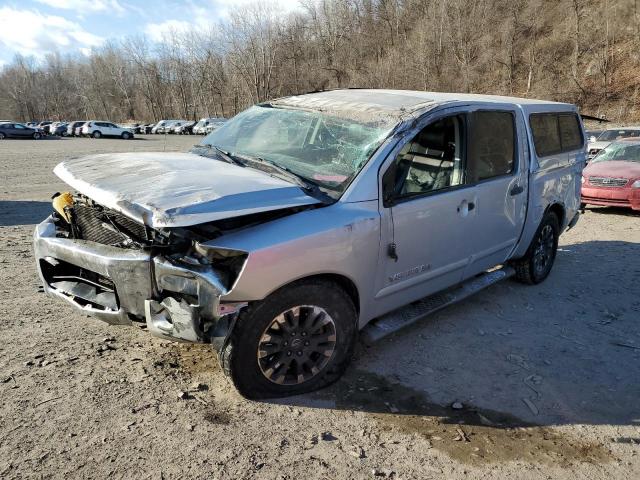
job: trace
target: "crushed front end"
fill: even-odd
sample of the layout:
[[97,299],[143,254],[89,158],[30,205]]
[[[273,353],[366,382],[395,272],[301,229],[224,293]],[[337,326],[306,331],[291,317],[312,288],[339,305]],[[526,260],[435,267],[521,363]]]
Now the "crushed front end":
[[133,220],[119,212],[102,206],[84,196],[65,193],[54,198],[54,213],[34,229],[34,247],[37,267],[45,292],[69,303],[82,312],[112,324],[129,325],[138,323],[146,326],[153,335],[176,341],[222,343],[239,310],[245,304],[221,304],[221,298],[233,288],[247,259],[247,252],[205,247],[200,242],[215,237],[215,231],[201,226],[194,228],[154,229]]

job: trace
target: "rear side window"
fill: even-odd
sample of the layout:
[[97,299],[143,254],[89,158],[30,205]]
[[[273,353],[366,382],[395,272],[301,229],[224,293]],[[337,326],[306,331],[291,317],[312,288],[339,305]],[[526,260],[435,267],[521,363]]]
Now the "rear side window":
[[563,151],[575,150],[581,148],[583,144],[582,134],[577,115],[571,114],[562,114],[558,116],[559,122],[559,126],[561,142],[561,146]]
[[583,137],[577,115],[572,113],[549,113],[547,114],[532,114],[529,119],[534,141],[536,152],[538,157],[542,157],[574,150],[581,148],[583,144]]
[[536,152],[539,158],[561,152],[561,145],[558,124],[558,116],[554,114],[536,114],[530,116],[530,121]]
[[473,183],[491,178],[509,174],[513,172],[515,161],[515,132],[514,117],[511,112],[499,111],[479,111],[471,113],[471,126],[469,140],[467,175],[467,183]]

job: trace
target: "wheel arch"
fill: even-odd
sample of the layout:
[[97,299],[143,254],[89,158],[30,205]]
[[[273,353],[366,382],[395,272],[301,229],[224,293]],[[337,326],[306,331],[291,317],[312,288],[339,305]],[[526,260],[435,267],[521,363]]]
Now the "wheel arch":
[[[566,210],[563,204],[559,202],[555,202],[548,205],[544,213],[545,215],[550,212],[555,214],[558,219],[558,221],[561,231],[565,223],[566,217]],[[544,214],[543,217],[544,219]]]
[[351,279],[344,275],[337,273],[331,273],[320,273],[302,277],[296,279],[279,286],[268,293],[265,298],[281,290],[297,284],[318,281],[324,281],[332,283],[336,285],[343,290],[352,301],[358,315],[360,312],[360,296],[359,291],[355,283]]

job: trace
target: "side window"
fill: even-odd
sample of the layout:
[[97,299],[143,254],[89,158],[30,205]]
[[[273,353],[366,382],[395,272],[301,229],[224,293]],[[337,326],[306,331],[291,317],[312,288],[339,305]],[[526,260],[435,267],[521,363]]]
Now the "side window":
[[387,173],[394,176],[389,179],[392,183],[389,188],[393,190],[394,197],[398,198],[415,196],[460,185],[464,182],[463,167],[463,149],[465,121],[463,115],[456,115],[438,120],[424,127],[418,134],[401,149],[397,156],[394,164]]
[[562,151],[568,151],[580,149],[583,145],[583,140],[580,125],[576,114],[561,114],[558,118]]
[[536,152],[538,157],[542,157],[558,153],[562,151],[558,125],[558,116],[555,114],[532,114],[530,117],[530,124],[533,136]]
[[24,125],[19,124],[15,124],[14,127],[14,128],[19,129],[24,129],[27,127],[22,126]]
[[477,111],[470,115],[470,127],[467,174],[468,184],[512,173],[515,165],[516,145],[514,116],[511,112],[499,111]]

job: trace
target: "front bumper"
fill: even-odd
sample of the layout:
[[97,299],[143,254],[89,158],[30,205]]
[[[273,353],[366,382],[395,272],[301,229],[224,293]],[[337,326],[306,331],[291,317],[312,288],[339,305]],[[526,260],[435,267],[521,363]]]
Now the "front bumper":
[[62,299],[82,312],[111,324],[131,325],[137,322],[145,322],[148,329],[153,335],[166,339],[187,342],[211,342],[215,337],[226,336],[226,329],[243,304],[220,306],[220,297],[227,293],[216,272],[212,267],[204,265],[194,267],[177,264],[170,259],[159,255],[153,257],[148,251],[124,249],[83,240],[75,240],[57,237],[54,220],[50,217],[36,227],[34,234],[34,248],[38,272],[45,292],[53,297]]
[[593,187],[587,184],[582,185],[581,202],[592,205],[629,207],[635,210],[640,210],[640,188],[632,188],[628,186],[622,187]]

